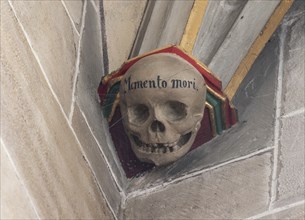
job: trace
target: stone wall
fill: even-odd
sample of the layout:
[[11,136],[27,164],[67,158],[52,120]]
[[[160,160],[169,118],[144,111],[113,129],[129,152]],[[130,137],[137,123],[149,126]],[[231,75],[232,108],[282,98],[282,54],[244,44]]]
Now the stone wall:
[[[124,1],[104,1],[104,6],[101,1],[85,0],[73,1],[64,0],[60,1],[1,1],[1,172],[1,219],[32,219],[39,218],[56,219],[114,219],[118,214],[122,197],[122,184],[125,178],[116,159],[116,154],[110,149],[111,141],[107,135],[107,126],[102,116],[97,94],[97,87],[108,65],[110,70],[117,68],[129,55],[145,6],[146,2],[128,4]],[[121,12],[119,17],[115,10],[119,8]]]
[[79,71],[79,60],[84,29],[84,13],[87,9],[83,2],[58,1],[54,2],[30,1],[1,1],[1,158],[1,163],[5,176],[1,180],[1,218],[7,219],[44,218],[113,218],[110,210],[91,170],[84,153],[84,148],[89,147],[81,144],[80,139],[76,134],[71,118],[75,97],[76,78]]

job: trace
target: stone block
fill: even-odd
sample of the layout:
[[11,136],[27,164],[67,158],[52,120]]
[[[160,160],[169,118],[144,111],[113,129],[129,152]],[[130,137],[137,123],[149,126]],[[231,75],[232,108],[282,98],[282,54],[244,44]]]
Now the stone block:
[[287,220],[285,219],[294,220],[304,220],[305,218],[305,213],[304,208],[305,210],[304,204],[300,204],[302,205],[297,206],[281,211],[280,211],[276,213],[265,216],[258,219],[271,220]]
[[128,1],[120,0],[113,1],[111,0],[107,0],[103,2],[104,8],[106,35],[108,50],[109,69],[109,73],[119,68],[128,58],[130,53],[142,18],[146,4],[146,0],[139,1],[137,0]]
[[92,135],[88,126],[80,110],[76,104],[73,116],[72,125],[79,140],[81,144],[87,159],[94,173],[96,178],[102,189],[107,200],[114,211],[118,214],[120,206],[121,198],[120,192],[119,192],[117,187],[111,174],[107,164],[102,154],[96,141]]
[[87,5],[87,10],[85,22],[85,29],[82,37],[81,48],[82,48],[80,56],[80,72],[78,76],[76,92],[76,100],[77,104],[87,119],[89,124],[105,155],[113,171],[118,177],[121,186],[124,181],[126,178],[124,172],[118,167],[120,167],[114,147],[112,147],[112,143],[108,129],[106,120],[103,118],[102,111],[97,93],[97,89],[103,75],[103,68],[101,42],[101,34],[98,15],[95,10],[92,2],[90,1]]
[[304,127],[305,125],[304,114],[300,114],[293,117],[283,118],[281,122],[280,141],[279,151],[280,155],[280,163],[278,181],[278,192],[276,206],[281,206],[285,205],[302,200],[305,196],[304,186],[305,161],[304,141],[305,135]]
[[79,33],[80,33],[81,22],[82,20],[83,7],[84,3],[83,0],[72,0],[74,1],[68,0],[64,0],[64,4],[65,4],[72,19]]
[[78,44],[78,37],[73,28],[67,13],[61,1],[11,1],[11,3],[16,13],[16,14],[29,38],[31,46],[36,53],[45,72],[66,114],[68,115],[70,110],[72,95],[73,80],[74,76]]
[[4,145],[3,147],[1,143],[1,204],[1,214],[0,219],[19,219],[23,220],[28,219],[34,219],[38,218],[33,207],[24,187],[21,182],[17,175],[11,162],[7,154],[4,150]]
[[[1,70],[6,74],[1,74],[1,138],[5,145],[29,194],[40,218],[45,219],[100,219],[113,218],[97,185],[90,169],[84,158],[78,141],[53,95],[21,29],[8,2],[1,2]],[[54,18],[45,17],[45,22]],[[37,13],[41,11],[36,8],[33,13]],[[37,28],[33,20],[32,28]],[[25,8],[30,7],[33,3],[29,3]]]
[[305,1],[296,1],[291,10],[287,15],[284,20],[282,24],[282,29],[284,29],[286,36],[284,44],[284,53],[283,64],[284,68],[283,83],[283,99],[282,106],[283,114],[287,114],[291,112],[305,107],[305,89],[304,85],[305,79],[304,77],[305,73],[305,68],[304,64],[305,58],[305,52],[304,48],[305,40],[305,19],[304,15],[305,11]]
[[234,163],[217,169],[205,172],[197,176],[188,178],[182,181],[164,187],[159,191],[147,193],[143,195],[128,199],[126,207],[125,216],[126,219],[242,219],[260,212],[267,210],[269,198],[269,189],[271,170],[271,153],[265,153],[265,154]]

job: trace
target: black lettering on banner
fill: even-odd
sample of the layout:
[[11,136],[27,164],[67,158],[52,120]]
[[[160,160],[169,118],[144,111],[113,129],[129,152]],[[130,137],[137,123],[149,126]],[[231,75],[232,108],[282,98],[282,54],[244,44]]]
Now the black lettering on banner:
[[[131,76],[124,80],[125,85],[127,89],[125,92],[133,90],[144,89],[148,88],[149,89],[164,89],[168,87],[169,86],[167,81],[162,79],[158,74],[157,77],[154,81],[154,79],[144,80],[132,81]],[[170,82],[170,88],[177,89],[184,88],[197,90],[198,92],[198,88],[196,86],[196,80],[194,79],[193,81],[187,80],[176,79],[172,79]]]

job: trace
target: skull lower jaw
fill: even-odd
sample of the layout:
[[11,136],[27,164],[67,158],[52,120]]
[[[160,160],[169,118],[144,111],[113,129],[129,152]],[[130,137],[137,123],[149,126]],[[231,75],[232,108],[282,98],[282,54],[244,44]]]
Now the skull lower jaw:
[[166,165],[175,161],[187,153],[190,149],[195,138],[194,132],[189,132],[184,135],[181,135],[178,140],[171,143],[145,143],[136,136],[131,134],[131,138],[130,138],[133,151],[140,160],[144,162],[153,163],[158,166]]

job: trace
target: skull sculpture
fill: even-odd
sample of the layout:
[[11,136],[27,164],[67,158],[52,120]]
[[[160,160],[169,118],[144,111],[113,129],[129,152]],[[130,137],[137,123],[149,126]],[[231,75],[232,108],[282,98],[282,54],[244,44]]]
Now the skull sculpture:
[[123,124],[130,140],[132,149],[138,158],[144,162],[154,163],[156,165],[164,165],[172,162],[183,156],[190,150],[200,126],[204,111],[206,92],[206,85],[203,77],[192,65],[177,55],[171,54],[155,54],[143,58],[134,64],[126,73],[121,81],[120,94],[120,105],[122,116]]

